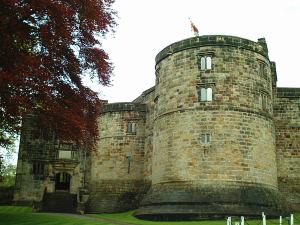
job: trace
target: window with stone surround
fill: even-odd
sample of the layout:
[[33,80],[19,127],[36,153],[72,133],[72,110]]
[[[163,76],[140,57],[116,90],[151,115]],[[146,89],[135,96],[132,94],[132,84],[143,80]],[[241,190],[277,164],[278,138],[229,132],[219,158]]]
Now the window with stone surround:
[[198,90],[198,101],[203,102],[207,102],[212,101],[213,96],[213,92],[211,87],[199,87]]
[[44,177],[45,167],[44,162],[40,161],[33,161],[32,164],[32,169],[33,179],[38,180],[38,179],[42,179]]
[[267,66],[265,62],[259,60],[258,62],[259,66],[259,76],[266,78],[267,78],[268,74],[268,71]]
[[197,61],[198,67],[200,71],[209,71],[213,69],[213,63],[214,51],[205,50],[200,52],[197,55]]
[[130,134],[136,134],[136,123],[132,121],[128,121],[127,124],[127,133]]
[[212,68],[212,57],[210,56],[200,56],[200,70],[211,70]]
[[204,144],[209,144],[211,141],[211,134],[209,133],[202,133],[201,136],[201,142]]
[[259,98],[259,107],[263,110],[267,110],[267,102],[268,104],[267,94],[262,92],[261,91]]

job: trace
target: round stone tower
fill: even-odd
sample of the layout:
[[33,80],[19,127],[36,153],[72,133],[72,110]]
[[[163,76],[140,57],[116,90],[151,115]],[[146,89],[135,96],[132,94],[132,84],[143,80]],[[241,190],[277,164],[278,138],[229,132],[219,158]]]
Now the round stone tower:
[[275,153],[274,127],[272,119],[272,83],[267,46],[264,39],[260,39],[256,42],[232,36],[214,35],[196,37],[180,41],[170,45],[161,51],[156,57],[156,70],[157,82],[156,86],[154,130],[153,137],[152,185],[135,216],[146,219],[165,219],[223,217],[227,215],[259,216],[263,212],[270,216],[275,216],[280,214]]

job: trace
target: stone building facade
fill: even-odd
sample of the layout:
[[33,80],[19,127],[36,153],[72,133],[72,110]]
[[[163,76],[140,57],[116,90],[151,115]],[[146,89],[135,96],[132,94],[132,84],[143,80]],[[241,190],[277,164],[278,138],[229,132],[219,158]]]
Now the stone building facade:
[[[15,201],[28,201],[45,202],[45,194],[58,192],[63,190],[77,197],[77,208],[92,212],[115,212],[137,208],[136,217],[150,219],[201,218],[234,215],[259,216],[262,211],[271,216],[276,216],[290,210],[300,210],[300,88],[280,88],[276,86],[277,78],[275,63],[269,60],[266,41],[263,37],[256,42],[237,37],[220,35],[212,35],[189,38],[169,45],[156,56],[156,84],[132,102],[105,104],[98,121],[100,129],[96,150],[87,155],[65,143],[54,141],[36,140],[26,135],[35,125],[24,122],[24,131],[21,138],[16,184]],[[36,174],[39,161],[43,165],[42,176],[37,179]],[[39,151],[44,152],[35,158],[29,154]],[[58,152],[52,157],[53,152]]]

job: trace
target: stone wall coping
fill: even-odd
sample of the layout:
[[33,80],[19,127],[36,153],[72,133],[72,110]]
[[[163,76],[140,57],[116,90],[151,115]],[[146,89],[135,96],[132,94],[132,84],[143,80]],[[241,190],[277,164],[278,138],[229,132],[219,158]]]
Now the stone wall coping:
[[119,102],[115,103],[112,103],[104,105],[101,110],[101,113],[112,112],[130,111],[136,111],[145,112],[146,110],[146,105],[144,104],[139,103],[125,102]]
[[267,45],[264,39],[265,38],[261,38],[256,42],[246,39],[234,36],[220,35],[203,35],[205,36],[194,37],[182,40],[174,43],[166,47],[161,51],[157,55],[155,59],[156,65],[162,60],[172,54],[178,52],[188,49],[197,48],[207,46],[229,46],[246,49],[252,51],[256,52],[262,55],[268,59],[268,52]]
[[277,97],[282,98],[300,98],[300,88],[292,88],[288,87],[290,88],[284,87],[278,87],[277,90]]
[[132,101],[135,103],[138,103],[142,101],[143,101],[144,97],[146,97],[146,96],[154,91],[155,91],[155,86],[152,87],[144,91],[143,92],[142,94]]

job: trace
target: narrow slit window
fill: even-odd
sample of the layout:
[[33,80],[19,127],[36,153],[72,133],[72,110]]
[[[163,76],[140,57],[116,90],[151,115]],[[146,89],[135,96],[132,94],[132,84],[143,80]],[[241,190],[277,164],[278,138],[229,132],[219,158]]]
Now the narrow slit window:
[[206,69],[209,70],[212,68],[212,59],[209,55],[207,58],[206,56]]
[[207,94],[206,92],[207,101],[212,101],[212,88],[207,88],[206,90]]
[[201,88],[200,96],[202,97],[200,97],[201,101],[206,101],[207,98],[206,93],[206,89],[205,88]]
[[266,95],[263,95],[262,98],[262,108],[264,111],[267,107],[267,99]]
[[201,70],[205,70],[206,66],[206,58],[205,57],[201,57]]

